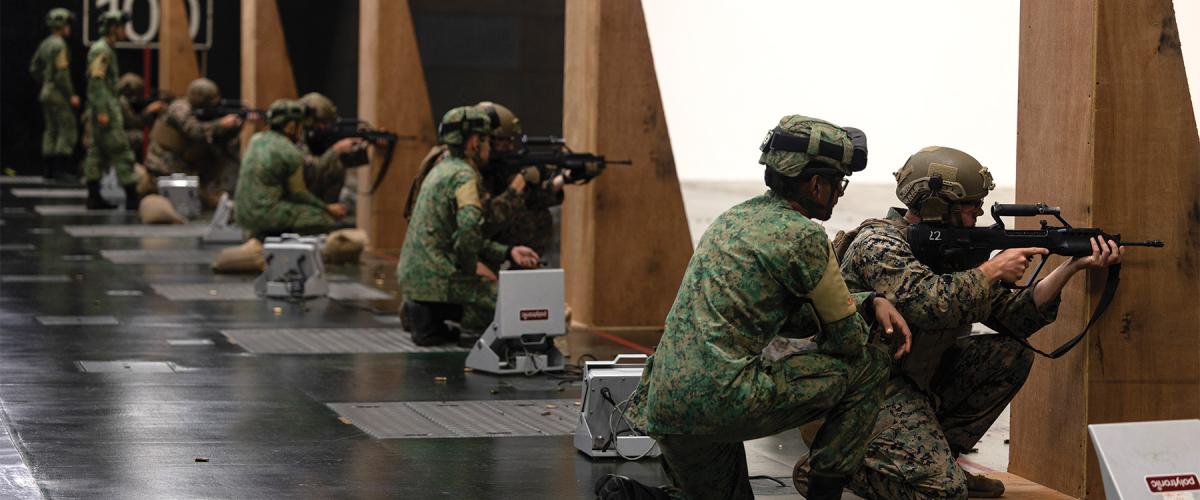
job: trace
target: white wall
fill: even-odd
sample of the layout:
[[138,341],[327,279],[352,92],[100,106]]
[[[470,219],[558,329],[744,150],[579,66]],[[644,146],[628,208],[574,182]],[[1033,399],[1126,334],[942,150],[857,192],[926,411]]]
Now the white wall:
[[[1011,0],[985,2],[941,0],[902,2],[880,0],[802,1],[770,0],[642,0],[679,175],[686,179],[761,179],[757,147],[768,130],[785,114],[800,113],[863,129],[869,138],[870,164],[855,180],[887,182],[909,155],[925,145],[945,145],[968,151],[991,169],[999,185],[1014,185],[1019,17],[1019,2]],[[1175,1],[1186,61],[1193,25],[1200,22],[1200,0]]]

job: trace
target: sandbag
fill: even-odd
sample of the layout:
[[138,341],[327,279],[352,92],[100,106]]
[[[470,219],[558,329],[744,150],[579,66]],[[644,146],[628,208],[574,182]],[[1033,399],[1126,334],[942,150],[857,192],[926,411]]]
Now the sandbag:
[[186,221],[175,209],[171,203],[166,197],[156,194],[152,194],[143,197],[140,203],[138,211],[139,217],[144,224],[184,224]]
[[265,269],[265,263],[263,255],[263,245],[258,239],[252,238],[240,246],[225,248],[218,254],[211,267],[215,273],[262,273]]
[[144,165],[140,164],[135,164],[134,168],[135,172],[136,188],[138,194],[144,196],[157,193],[156,177],[150,174]]
[[331,263],[357,262],[369,240],[365,231],[357,228],[334,230],[326,238],[322,251],[324,262]]

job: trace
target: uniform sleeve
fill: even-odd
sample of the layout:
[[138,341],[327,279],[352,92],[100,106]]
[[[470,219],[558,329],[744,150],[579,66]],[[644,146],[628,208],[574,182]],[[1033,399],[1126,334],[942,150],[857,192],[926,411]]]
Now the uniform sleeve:
[[293,202],[313,206],[324,209],[326,204],[308,190],[304,180],[304,172],[303,168],[297,168],[288,179],[288,189],[285,198]]
[[482,235],[483,211],[476,179],[472,175],[464,173],[456,176],[454,184],[454,195],[456,227],[452,235],[453,241],[453,250],[456,266],[462,274],[474,274],[479,255],[484,243]]
[[993,300],[992,315],[983,323],[996,331],[1006,331],[1022,337],[1028,337],[1056,319],[1059,306],[1061,302],[1061,295],[1056,296],[1050,301],[1038,308],[1034,300],[1033,287],[1017,291],[1010,290],[997,284],[996,298]]
[[330,179],[336,179],[345,176],[345,167],[341,160],[340,155],[336,154],[332,149],[327,150],[321,155],[308,154],[305,148],[304,161],[304,168],[306,183],[313,186],[330,184]]
[[202,121],[194,116],[190,107],[183,101],[176,100],[167,109],[167,119],[186,137],[190,140],[196,142],[212,143],[215,130],[219,128],[216,120],[208,121]]
[[555,167],[547,167],[541,174],[542,180],[537,186],[533,186],[527,191],[526,202],[529,208],[535,210],[553,207],[561,205],[564,199],[563,191],[561,189],[555,192],[552,186],[552,180],[561,172]]
[[916,324],[925,329],[952,328],[963,324],[983,321],[990,316],[992,309],[993,289],[987,284],[985,275],[977,269],[955,273],[939,274],[917,260],[907,242],[886,234],[870,233],[857,238],[847,252],[842,267],[847,274],[854,275],[852,281],[867,289],[876,291],[893,303],[909,324]]
[[815,230],[797,242],[788,246],[792,251],[784,268],[785,272],[776,276],[780,283],[792,293],[805,299],[814,312],[821,327],[815,340],[822,351],[837,355],[858,356],[867,340],[869,329],[858,313],[856,301],[847,288],[829,242],[823,231]]
[[57,48],[53,56],[53,63],[46,68],[48,74],[44,81],[50,81],[64,96],[69,97],[76,95],[70,78],[68,49],[65,44]]
[[105,80],[109,66],[112,62],[110,53],[100,50],[89,53],[89,60],[87,72],[88,82],[88,107],[92,112],[92,116],[96,117],[101,114],[107,115],[111,119],[115,119],[121,112],[115,96]]
[[511,188],[507,188],[496,196],[485,196],[483,200],[484,213],[486,218],[487,234],[492,235],[497,234],[510,225],[516,213],[522,208],[525,201],[522,195]]

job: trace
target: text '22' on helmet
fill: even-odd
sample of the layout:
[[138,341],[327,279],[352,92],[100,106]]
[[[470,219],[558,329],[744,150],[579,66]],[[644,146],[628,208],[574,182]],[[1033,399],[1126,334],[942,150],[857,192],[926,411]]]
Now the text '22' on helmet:
[[867,163],[867,144],[865,134],[859,129],[848,127],[840,127],[826,121],[800,115],[787,115],[780,120],[778,126],[768,132],[760,147],[761,154],[759,163],[786,177],[797,177],[807,170],[819,170],[848,176],[865,168]]
[[464,106],[451,109],[443,117],[438,127],[438,139],[443,144],[461,147],[470,135],[477,134],[486,136],[490,134],[492,130],[490,118],[484,111],[474,106]]
[[896,196],[916,215],[927,221],[946,221],[955,206],[963,202],[982,201],[995,186],[992,176],[982,164],[969,154],[953,148],[932,146],[924,148],[912,155],[895,175],[897,182]]

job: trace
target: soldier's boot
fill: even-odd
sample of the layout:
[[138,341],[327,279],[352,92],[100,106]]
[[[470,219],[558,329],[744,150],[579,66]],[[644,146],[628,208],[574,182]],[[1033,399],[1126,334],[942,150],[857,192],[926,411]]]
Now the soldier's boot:
[[136,183],[131,183],[124,186],[123,187],[125,194],[125,206],[126,210],[135,211],[139,208],[141,197],[138,192]]
[[85,204],[87,209],[92,210],[108,210],[116,208],[116,205],[108,203],[100,194],[101,189],[99,180],[89,180],[86,185],[87,187],[87,196]]
[[45,156],[42,158],[43,162],[43,178],[47,180],[52,180],[55,178],[57,169],[60,161],[58,156]]
[[805,495],[806,500],[841,500],[843,491],[848,481],[845,476],[836,476],[810,475],[808,479],[809,483],[807,491]]
[[645,485],[628,477],[611,474],[607,474],[598,481],[594,487],[595,499],[600,500],[669,500],[669,496],[662,489]]
[[967,479],[968,495],[969,498],[998,498],[1002,496],[1005,490],[1004,483],[999,480],[987,477],[983,475],[977,475],[963,469]]

